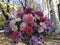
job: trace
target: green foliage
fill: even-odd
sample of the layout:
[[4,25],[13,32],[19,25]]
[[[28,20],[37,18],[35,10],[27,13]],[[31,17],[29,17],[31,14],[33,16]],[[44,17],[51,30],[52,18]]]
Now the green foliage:
[[30,35],[26,35],[24,36],[26,41],[28,41],[30,39]]
[[0,28],[1,26],[3,30],[4,26],[4,22],[2,22],[4,21],[0,22]]
[[0,28],[2,28],[3,30],[4,26],[4,21],[5,19],[3,15],[0,15]]

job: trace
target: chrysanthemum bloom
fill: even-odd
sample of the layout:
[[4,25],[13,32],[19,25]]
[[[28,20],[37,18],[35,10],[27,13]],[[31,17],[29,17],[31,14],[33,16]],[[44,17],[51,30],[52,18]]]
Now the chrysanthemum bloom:
[[16,18],[15,21],[18,22],[16,21],[21,21],[21,19],[20,18]]
[[37,11],[34,13],[40,17],[43,17],[44,16],[43,12]]
[[25,22],[22,22],[20,26],[20,30],[22,31],[23,29],[24,31],[27,25]]
[[40,21],[44,22],[44,21],[48,20],[44,17],[40,17]]
[[25,32],[28,36],[29,35],[33,33],[33,31],[32,27],[28,26],[25,28]]
[[18,12],[17,15],[18,18],[22,18],[25,13],[22,11],[23,12]]
[[18,30],[17,26],[13,26],[12,29],[12,31],[17,31]]
[[18,31],[14,31],[13,33],[12,31],[12,39],[16,40],[17,39],[20,37],[18,36],[19,32]]
[[30,14],[31,15],[28,14],[23,16],[23,20],[24,22],[33,24],[34,23],[34,19],[36,19]]
[[32,11],[32,15],[35,15],[35,13],[36,12]]
[[10,25],[11,27],[15,26],[16,21],[14,19],[10,21]]
[[46,28],[47,27],[45,23],[44,22],[40,22],[40,26],[43,28]]
[[38,33],[40,33],[44,32],[44,29],[41,27],[38,28]]
[[24,10],[25,14],[32,14],[32,8],[29,7]]

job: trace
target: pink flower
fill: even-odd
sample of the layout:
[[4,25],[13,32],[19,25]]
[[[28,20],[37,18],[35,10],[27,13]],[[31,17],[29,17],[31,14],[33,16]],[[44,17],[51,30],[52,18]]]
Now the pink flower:
[[39,16],[39,17],[43,17],[44,16],[43,12],[37,11],[35,11],[35,14]]
[[49,20],[45,17],[40,17],[40,21],[45,22],[43,21]]
[[32,14],[32,8],[29,7],[24,10],[25,14]]
[[25,22],[22,22],[20,26],[20,30],[25,30],[25,29],[27,25]]
[[25,32],[28,36],[29,35],[33,33],[33,31],[32,27],[28,26],[25,28]]
[[21,13],[21,11],[17,13],[17,17],[22,18],[24,14],[23,10]]
[[35,13],[36,12],[32,11],[32,15],[35,15]]
[[13,32],[12,33],[12,38],[15,40],[19,38],[18,36],[19,32],[17,31]]
[[28,14],[23,16],[23,21],[25,21],[25,22],[33,24],[34,23],[34,19],[36,19],[30,14],[31,15]]

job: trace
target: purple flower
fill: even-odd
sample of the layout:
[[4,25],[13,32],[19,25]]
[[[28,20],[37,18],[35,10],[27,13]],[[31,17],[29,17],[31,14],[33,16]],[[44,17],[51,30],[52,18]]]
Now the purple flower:
[[44,42],[44,39],[43,35],[40,34],[39,37],[39,41]]
[[14,40],[13,38],[12,43],[13,44],[18,44],[19,40],[18,39]]
[[9,26],[10,27],[5,27],[5,29],[4,33],[6,37],[10,37],[12,32],[12,28]]
[[23,39],[24,38],[21,32],[19,32],[19,35],[18,35],[20,39]]
[[38,41],[38,38],[36,36],[32,36],[29,42],[30,45],[36,45]]
[[48,34],[50,34],[52,32],[51,27],[47,27],[44,31]]
[[9,26],[10,20],[5,20],[4,22],[4,26],[7,27]]
[[44,21],[44,23],[45,23],[47,27],[51,27],[52,23],[52,21],[48,19],[49,20]]
[[38,27],[33,26],[33,31],[36,32],[38,31]]

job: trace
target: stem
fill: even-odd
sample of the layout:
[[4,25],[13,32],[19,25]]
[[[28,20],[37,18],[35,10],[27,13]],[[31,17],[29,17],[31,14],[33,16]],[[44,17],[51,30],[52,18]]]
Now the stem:
[[10,8],[8,4],[9,4],[10,0],[6,1],[8,2],[7,7],[7,12],[9,13]]
[[25,0],[25,9],[27,5],[27,0]]
[[6,15],[4,10],[2,10],[2,13],[6,19],[7,20],[10,18]]
[[27,0],[25,0],[25,6],[24,6],[22,1],[19,0],[19,1],[21,4],[24,10],[26,8],[27,4]]

